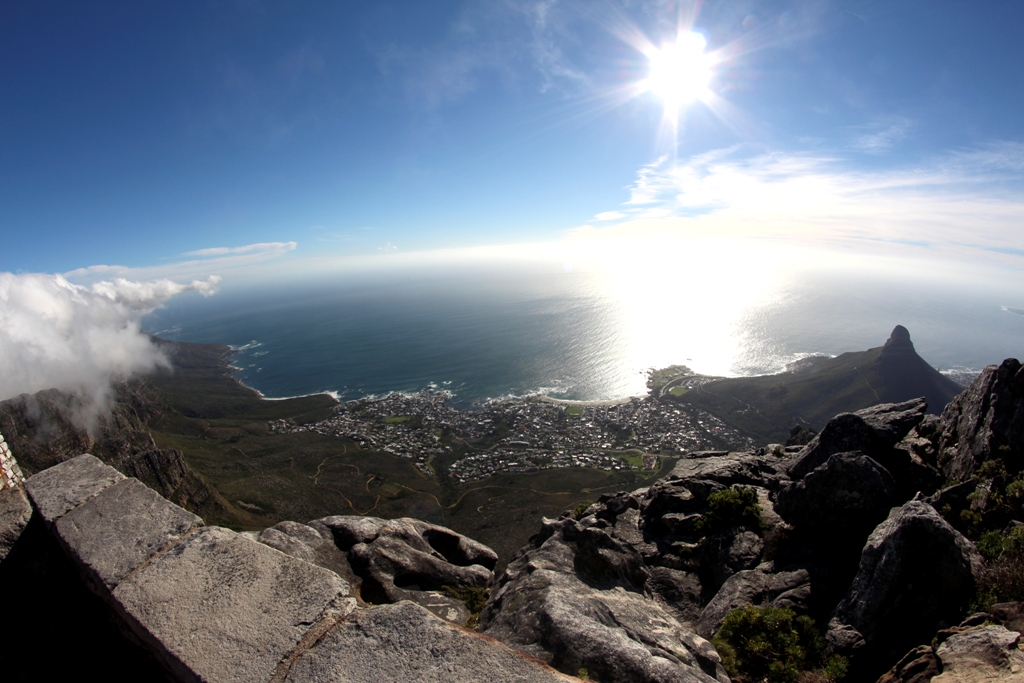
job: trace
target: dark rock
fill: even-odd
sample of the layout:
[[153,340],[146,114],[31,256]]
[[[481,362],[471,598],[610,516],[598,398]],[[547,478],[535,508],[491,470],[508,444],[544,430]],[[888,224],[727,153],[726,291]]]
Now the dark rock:
[[878,683],[927,683],[942,671],[941,662],[930,645],[923,645],[915,648],[909,652],[888,672],[878,679]]
[[728,681],[719,659],[710,644],[686,630],[669,611],[643,593],[648,573],[636,549],[612,537],[609,531],[585,527],[572,518],[554,520],[544,520],[542,530],[515,556],[498,582],[480,618],[480,631],[572,675],[583,667],[597,680],[622,681],[697,682]]
[[443,593],[445,587],[458,591],[473,588],[487,588],[491,584],[497,557],[493,551],[479,543],[446,528],[411,518],[391,520],[353,516],[333,516],[312,522],[330,530],[339,549],[347,550],[347,558],[353,572],[361,580],[360,595],[363,600],[373,603],[393,603],[402,600],[411,600],[447,620],[465,624],[471,614],[462,602]]
[[863,549],[858,572],[846,596],[837,606],[826,636],[831,650],[855,659],[859,670],[878,673],[887,669],[904,653],[920,643],[928,642],[941,624],[959,622],[974,595],[976,577],[981,572],[982,560],[973,545],[939,516],[932,507],[920,501],[912,501],[892,511],[888,518],[873,531]]
[[717,481],[701,479],[684,479],[671,476],[660,480],[650,487],[640,504],[640,519],[638,523],[646,538],[659,537],[667,535],[678,536],[695,540],[700,534],[696,524],[707,508],[707,499],[710,494],[725,489],[725,485]]
[[924,398],[893,404],[882,404],[852,413],[841,414],[831,419],[817,436],[808,444],[788,470],[790,478],[797,480],[802,478],[809,472],[825,463],[829,457],[837,453],[859,451],[874,457],[880,453],[890,450],[905,437],[908,432],[921,421],[927,408]]
[[698,620],[702,612],[702,587],[698,576],[693,573],[665,567],[656,566],[649,569],[649,576],[646,586],[654,598],[661,602],[684,627],[691,628]]
[[791,428],[789,436],[785,443],[786,447],[807,445],[818,434],[812,429],[806,428],[800,425],[796,425]]
[[767,605],[792,609],[797,614],[808,614],[811,608],[812,592],[812,574],[807,568],[795,568],[773,574],[771,564],[767,563],[754,569],[738,572],[729,578],[702,612],[697,624],[697,633],[707,638],[712,637],[732,610],[754,605]]
[[938,466],[950,480],[963,481],[969,478],[985,461],[997,455],[1008,462],[1021,462],[1024,457],[1024,369],[1016,359],[1007,359],[999,366],[988,366],[968,388],[947,405],[942,415],[943,428],[940,438]]
[[1020,602],[1008,602],[993,604],[989,609],[990,614],[1005,627],[1013,631],[1024,632],[1024,603]]
[[847,538],[859,546],[874,527],[886,518],[895,500],[895,483],[889,473],[874,460],[859,452],[835,453],[822,465],[814,469],[801,480],[782,487],[777,495],[775,510],[785,521],[799,528],[815,532],[826,532],[831,536]]
[[758,565],[764,548],[764,543],[756,533],[749,531],[719,533],[709,536],[700,545],[700,562],[702,582],[708,590],[715,591],[731,576],[739,571],[751,569]]

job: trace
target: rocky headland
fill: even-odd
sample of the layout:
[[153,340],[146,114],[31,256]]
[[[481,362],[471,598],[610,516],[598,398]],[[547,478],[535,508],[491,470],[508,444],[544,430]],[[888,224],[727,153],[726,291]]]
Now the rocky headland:
[[[739,451],[694,451],[679,460],[667,476],[636,490],[605,494],[593,503],[538,522],[538,531],[496,576],[497,554],[488,547],[441,525],[411,518],[336,515],[241,533],[203,523],[179,468],[169,456],[125,459],[79,455],[10,485],[0,495],[0,581],[14,601],[5,639],[24,654],[20,663],[36,677],[61,666],[43,654],[55,647],[54,610],[84,642],[87,662],[117,660],[112,677],[165,677],[171,680],[535,681],[583,678],[600,681],[877,681],[910,683],[1024,679],[1024,654],[1018,648],[1024,611],[1024,368],[1014,359],[988,368],[936,416],[922,397],[834,415],[816,435]],[[772,633],[790,639],[775,649]]]

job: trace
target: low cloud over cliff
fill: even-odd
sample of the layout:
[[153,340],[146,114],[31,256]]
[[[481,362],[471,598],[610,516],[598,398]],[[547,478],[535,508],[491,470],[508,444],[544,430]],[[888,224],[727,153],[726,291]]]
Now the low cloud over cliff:
[[119,278],[86,286],[72,284],[60,275],[0,273],[0,400],[51,388],[79,394],[86,408],[82,418],[89,419],[104,408],[112,382],[168,365],[168,361],[140,329],[141,318],[177,294],[188,291],[212,294],[220,280],[217,276],[183,285],[166,279],[146,282],[137,282]]

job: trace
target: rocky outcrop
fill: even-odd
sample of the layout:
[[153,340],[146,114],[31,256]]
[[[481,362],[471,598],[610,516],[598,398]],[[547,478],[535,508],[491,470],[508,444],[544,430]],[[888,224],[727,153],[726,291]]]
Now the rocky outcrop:
[[639,551],[596,525],[596,515],[588,526],[569,517],[544,521],[540,533],[514,558],[498,582],[480,618],[480,631],[571,674],[584,667],[597,680],[613,680],[708,683],[728,680],[716,652],[707,641],[691,632],[644,592],[648,574]]
[[858,572],[846,596],[838,605],[828,627],[827,639],[831,649],[835,652],[853,657],[860,666],[870,670],[894,661],[917,644],[928,641],[941,625],[959,622],[974,594],[976,577],[981,571],[981,559],[973,545],[943,520],[931,506],[919,501],[912,501],[894,511],[869,537],[862,553]]
[[851,535],[863,540],[877,524],[887,517],[889,510],[896,501],[895,483],[888,471],[871,458],[860,452],[848,452],[831,455],[826,462],[809,472],[802,480],[788,484],[778,492],[775,511],[788,523],[813,533],[819,532],[834,535]]
[[1012,683],[1024,683],[1024,654],[1019,648],[1020,634],[997,624],[964,630],[950,636],[934,651],[941,663],[942,673],[931,679],[932,683],[971,683],[996,680]]
[[988,366],[967,390],[948,404],[942,415],[942,428],[939,440],[938,464],[945,476],[954,481],[965,481],[988,459],[995,455],[1018,462],[1024,457],[1024,369],[1016,359],[1008,359],[998,366]]
[[464,625],[471,615],[463,602],[445,594],[444,590],[485,589],[491,585],[497,556],[491,549],[449,529],[411,518],[391,520],[352,516],[333,516],[312,522],[331,531],[336,548],[347,553],[347,560],[353,573],[360,578],[362,600],[376,604],[393,603],[403,600],[413,601],[445,619]]
[[[205,526],[200,518],[171,503],[134,478],[128,478],[91,455],[83,455],[32,476],[25,482],[40,533],[51,536],[104,605],[102,620],[112,620],[140,650],[146,653],[145,662],[130,670],[148,681],[156,678],[150,664],[158,662],[168,680],[189,681],[448,681],[533,681],[552,683],[568,679],[549,667],[491,640],[453,626],[409,601],[380,606],[359,605],[348,584],[337,573],[295,556],[308,550],[314,560],[328,561],[314,533],[323,540],[334,533],[326,526],[280,524],[265,540],[289,547],[287,554],[227,529]],[[488,552],[457,539],[455,545],[470,558]]]

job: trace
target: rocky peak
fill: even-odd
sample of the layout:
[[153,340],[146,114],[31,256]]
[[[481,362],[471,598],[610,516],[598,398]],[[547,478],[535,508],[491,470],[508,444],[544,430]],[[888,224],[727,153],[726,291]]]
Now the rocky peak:
[[905,355],[917,354],[916,352],[908,330],[901,325],[896,325],[887,341],[882,348],[882,356]]

